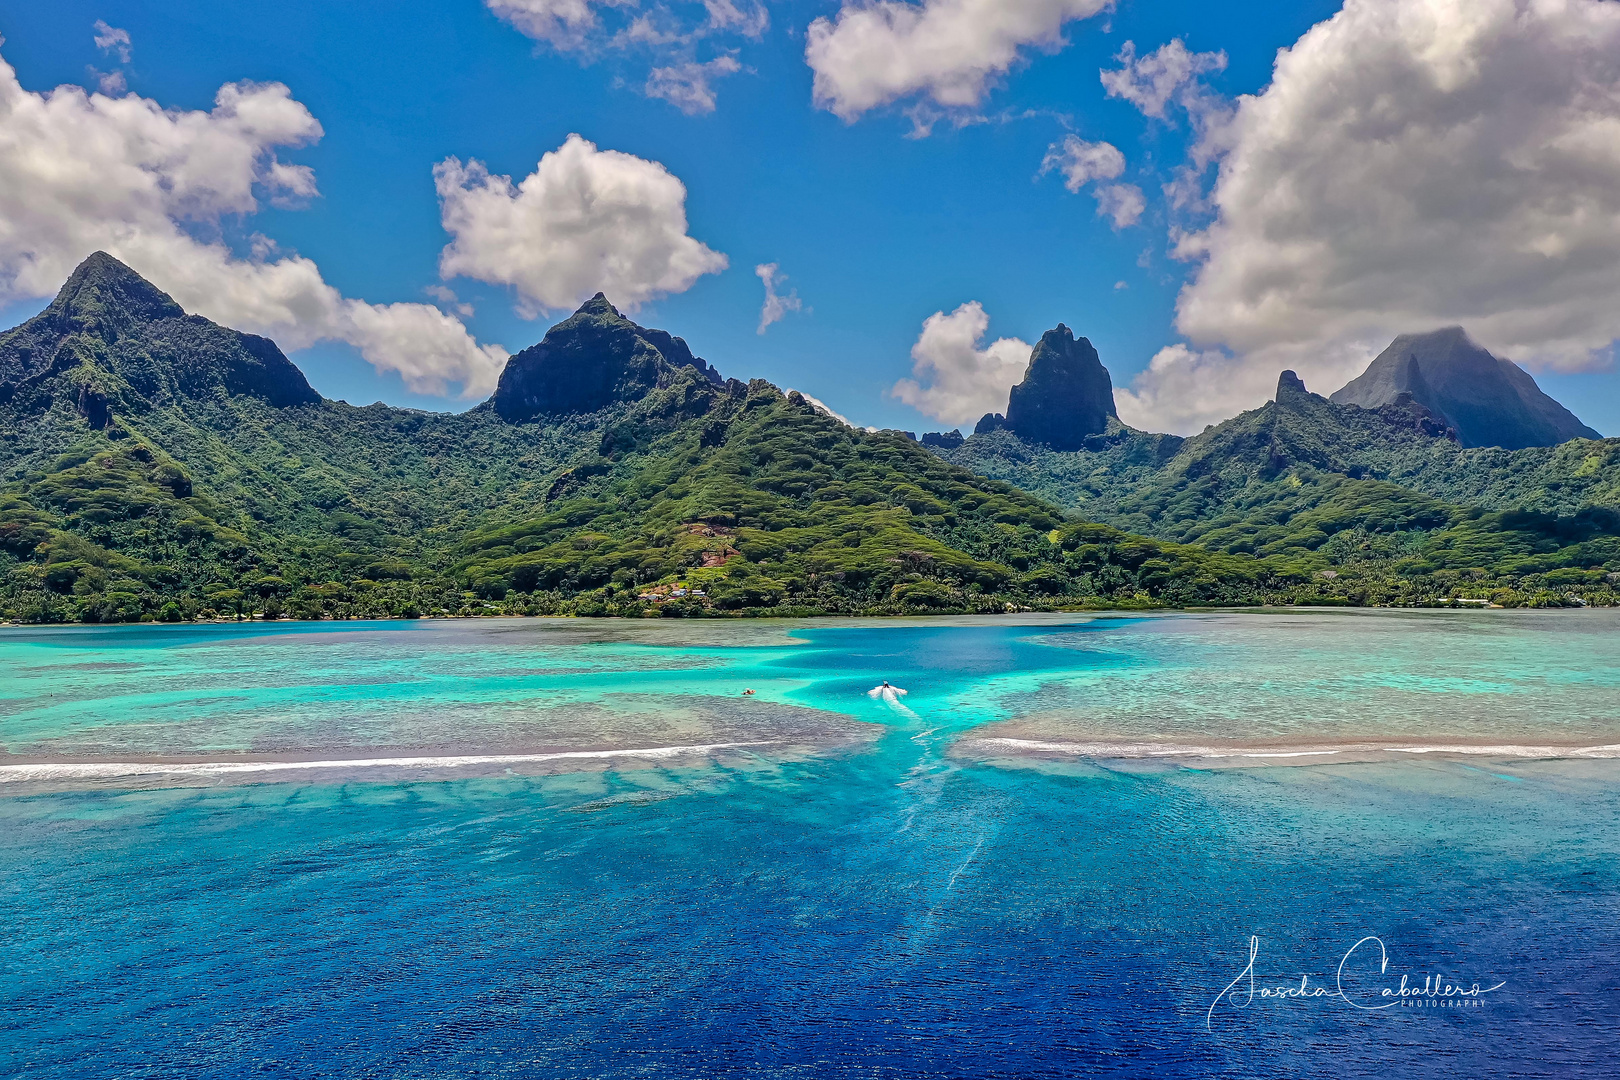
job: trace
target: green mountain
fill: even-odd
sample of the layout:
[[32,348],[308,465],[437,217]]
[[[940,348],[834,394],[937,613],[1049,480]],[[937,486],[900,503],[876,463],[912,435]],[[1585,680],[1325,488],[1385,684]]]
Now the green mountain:
[[46,312],[0,337],[0,617],[36,621],[101,621],[285,612],[304,617],[485,612],[659,614],[990,611],[1060,605],[1257,601],[1293,588],[1255,560],[1131,536],[1105,526],[1066,522],[1050,504],[942,461],[901,434],[860,432],[763,381],[723,380],[678,338],[633,324],[599,296],[510,362],[491,401],[459,416],[322,400],[272,343],[186,315],[167,297],[109,255],[87,259]]
[[38,395],[59,391],[64,385],[78,388],[76,404],[92,427],[106,427],[110,408],[148,408],[181,400],[250,395],[276,405],[310,404],[321,400],[298,370],[269,339],[234,332],[195,316],[187,316],[175,302],[108,255],[98,252],[82,263],[47,310],[24,325],[0,335],[0,400],[27,406],[39,404]]
[[1112,415],[1112,392],[1093,350],[1060,328],[1031,372],[1040,399],[1080,402],[1084,417],[1032,408],[1014,418],[1080,449],[1058,450],[1005,427],[930,449],[900,433],[853,430],[799,394],[723,377],[678,338],[628,321],[601,295],[510,360],[490,401],[459,415],[323,401],[273,343],[189,315],[124,265],[101,253],[84,262],[46,312],[0,337],[0,618],[34,621],[107,621],[289,613],[302,618],[487,613],[661,615],[992,612],[1023,608],[1258,603],[1431,603],[1460,596],[1539,604],[1614,602],[1620,571],[1620,442],[1583,440],[1511,451],[1461,447],[1452,424],[1406,394],[1373,410],[1328,402],[1285,375],[1276,401],[1188,440],[1133,431]]
[[946,459],[1046,498],[1065,512],[1154,537],[1228,553],[1256,555],[1282,579],[1315,576],[1332,596],[1362,603],[1401,593],[1402,587],[1517,602],[1570,590],[1593,602],[1611,602],[1620,565],[1620,440],[1574,440],[1558,446],[1514,449],[1462,447],[1454,426],[1404,393],[1376,408],[1341,405],[1310,393],[1293,372],[1284,372],[1275,400],[1187,439],[1143,433],[1118,424],[1071,452],[1032,442],[1004,429],[976,434],[957,447],[933,447]]

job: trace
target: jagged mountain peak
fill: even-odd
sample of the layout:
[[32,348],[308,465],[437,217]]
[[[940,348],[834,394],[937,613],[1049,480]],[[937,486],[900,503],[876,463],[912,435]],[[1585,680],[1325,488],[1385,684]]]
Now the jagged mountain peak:
[[[321,400],[302,374],[269,339],[232,330],[186,312],[171,297],[114,256],[98,250],[79,264],[45,312],[0,336],[0,393],[9,398],[29,384],[41,405],[62,392],[71,395],[86,418],[99,426],[114,411],[145,408],[180,396],[207,397],[219,392],[256,396],[278,406],[313,403]],[[66,377],[73,387],[53,387],[57,378]]]
[[[1319,433],[1332,429],[1340,432],[1361,430],[1369,418],[1358,415],[1362,410],[1332,402],[1329,398],[1310,392],[1296,372],[1287,369],[1280,376],[1274,403],[1254,412],[1255,416],[1270,415],[1274,422],[1284,414],[1306,420],[1310,428]],[[1425,437],[1457,441],[1457,433],[1446,420],[1416,400],[1413,394],[1403,390],[1388,403],[1369,410],[1376,415],[1375,424],[1388,426],[1383,437],[1388,438],[1388,431],[1415,432]],[[1252,414],[1243,414],[1220,427],[1235,423]],[[1375,443],[1381,437],[1373,436]]]
[[691,352],[684,340],[665,331],[642,327],[625,317],[600,291],[568,318],[549,329],[541,342],[509,358],[489,404],[508,421],[524,421],[535,417],[591,413],[619,401],[636,400],[658,386],[666,384],[683,368],[692,368],[715,386],[723,381],[716,370]]
[[1084,336],[1077,339],[1066,325],[1061,323],[1044,334],[1034,348],[1022,382],[1012,388],[1004,425],[1021,438],[1062,450],[1080,449],[1087,437],[1105,432],[1111,419],[1117,419],[1111,379],[1092,344]]
[[1398,335],[1393,343],[1407,345],[1416,345],[1424,343],[1437,348],[1479,350],[1480,348],[1473,340],[1462,325],[1458,324],[1438,328],[1430,331]]
[[620,311],[609,301],[604,292],[599,291],[576,310],[575,315],[586,314],[622,319],[623,317]]
[[1279,403],[1287,396],[1295,394],[1305,394],[1309,393],[1302,379],[1292,370],[1284,370],[1280,376],[1275,398]]
[[122,329],[134,323],[181,317],[186,314],[178,303],[123,262],[104,251],[97,251],[83,260],[66,281],[44,314],[61,323],[72,323],[72,328],[91,331]]
[[1509,361],[1498,358],[1472,340],[1461,326],[1450,326],[1423,333],[1400,335],[1355,379],[1331,396],[1332,402],[1374,408],[1394,403],[1403,392],[1455,429],[1462,446],[1499,446],[1509,449],[1556,445],[1574,438],[1601,438],[1559,403],[1544,393],[1526,371]]

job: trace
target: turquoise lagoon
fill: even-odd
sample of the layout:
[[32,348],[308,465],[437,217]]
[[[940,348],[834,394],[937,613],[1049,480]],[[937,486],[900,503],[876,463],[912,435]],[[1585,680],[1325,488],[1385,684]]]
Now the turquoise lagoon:
[[[1284,612],[1147,617],[783,623],[515,621],[26,629],[0,631],[0,1074],[35,1077],[721,1077],[1611,1075],[1620,1054],[1620,620],[1611,612]],[[906,694],[869,694],[885,678]]]

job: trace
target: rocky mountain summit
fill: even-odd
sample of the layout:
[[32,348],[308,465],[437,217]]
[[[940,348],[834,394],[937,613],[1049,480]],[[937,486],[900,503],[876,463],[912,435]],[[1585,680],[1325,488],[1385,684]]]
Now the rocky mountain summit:
[[505,420],[520,421],[538,417],[593,413],[616,402],[636,401],[657,387],[667,386],[681,367],[693,369],[717,386],[723,382],[718,372],[690,350],[684,340],[661,330],[644,328],[624,317],[600,292],[568,318],[550,329],[540,343],[509,358],[490,404]]
[[1530,375],[1515,364],[1496,357],[1472,341],[1462,327],[1455,326],[1426,333],[1399,336],[1371,364],[1363,374],[1329,397],[1333,403],[1375,408],[1393,403],[1403,394],[1444,420],[1464,447],[1496,446],[1508,449],[1556,445],[1575,438],[1598,439],[1602,436],[1541,390]]
[[322,400],[274,344],[191,315],[120,262],[99,254],[80,267],[47,312],[0,337],[0,620],[102,622],[287,613],[302,618],[429,614],[916,614],[1124,604],[1403,603],[1456,595],[1459,580],[1510,603],[1620,602],[1620,440],[1513,451],[1458,447],[1452,426],[1406,391],[1376,409],[1333,404],[1285,375],[1274,401],[1190,439],[1132,431],[1113,415],[1111,383],[1089,343],[1060,326],[1040,341],[1000,429],[965,440],[851,428],[808,398],[761,381],[724,380],[677,337],[630,322],[600,294],[510,362],[491,401],[457,415]]
[[39,394],[47,384],[63,376],[76,388],[79,411],[95,426],[102,426],[114,411],[165,404],[182,398],[205,399],[221,395],[248,395],[278,406],[313,404],[321,400],[302,374],[269,339],[228,329],[200,316],[186,314],[174,300],[111,255],[97,251],[78,267],[44,312],[0,336],[0,401]]
[[978,435],[1003,428],[1030,442],[1065,451],[1082,449],[1088,437],[1108,432],[1111,420],[1118,424],[1111,378],[1088,338],[1076,338],[1066,325],[1061,324],[1045,333],[1034,348],[1022,382],[1012,388],[1007,415],[987,414],[974,430]]

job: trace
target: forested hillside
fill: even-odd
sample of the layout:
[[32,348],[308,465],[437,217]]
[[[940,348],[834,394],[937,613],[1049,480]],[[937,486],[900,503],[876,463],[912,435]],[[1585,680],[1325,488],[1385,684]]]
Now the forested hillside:
[[458,416],[322,401],[273,345],[187,315],[116,260],[97,255],[83,265],[46,313],[0,338],[0,615],[31,621],[98,621],[291,613],[304,617],[484,612],[666,614],[983,611],[1056,603],[1253,602],[1272,581],[1253,563],[1066,524],[1051,505],[942,462],[901,435],[857,431],[765,383],[722,380],[677,338],[635,326],[599,297],[512,362],[493,401]]
[[[272,343],[192,317],[118,261],[99,254],[81,266],[46,313],[0,338],[0,618],[32,622],[264,616],[331,617],[498,613],[660,615],[994,612],[1023,608],[1262,603],[1428,603],[1474,596],[1512,604],[1613,603],[1620,522],[1599,504],[1615,490],[1615,443],[1592,442],[1517,452],[1461,450],[1429,412],[1406,399],[1373,411],[1331,404],[1286,382],[1278,401],[1189,440],[1133,432],[1106,414],[1074,453],[1033,446],[1006,430],[976,436],[943,459],[899,433],[860,431],[766,382],[725,379],[675,336],[635,325],[599,296],[511,360],[491,401],[459,415],[323,401]],[[1513,496],[1540,484],[1545,503],[1511,510]],[[1065,330],[1058,359],[1081,354]]]
[[[1520,602],[1571,588],[1604,603],[1620,577],[1620,440],[1574,440],[1558,446],[1515,449],[1461,447],[1446,422],[1407,396],[1375,409],[1330,403],[1287,372],[1282,375],[1275,400],[1188,439],[1141,433],[1119,424],[1078,451],[1057,451],[1002,430],[976,434],[958,447],[937,451],[947,459],[1043,496],[1067,512],[1157,538],[1259,557],[1285,575],[1302,570],[1332,574],[1330,590],[1352,599],[1371,598],[1397,586],[1445,583],[1445,592]],[[1353,575],[1372,590],[1363,594],[1339,578]]]

